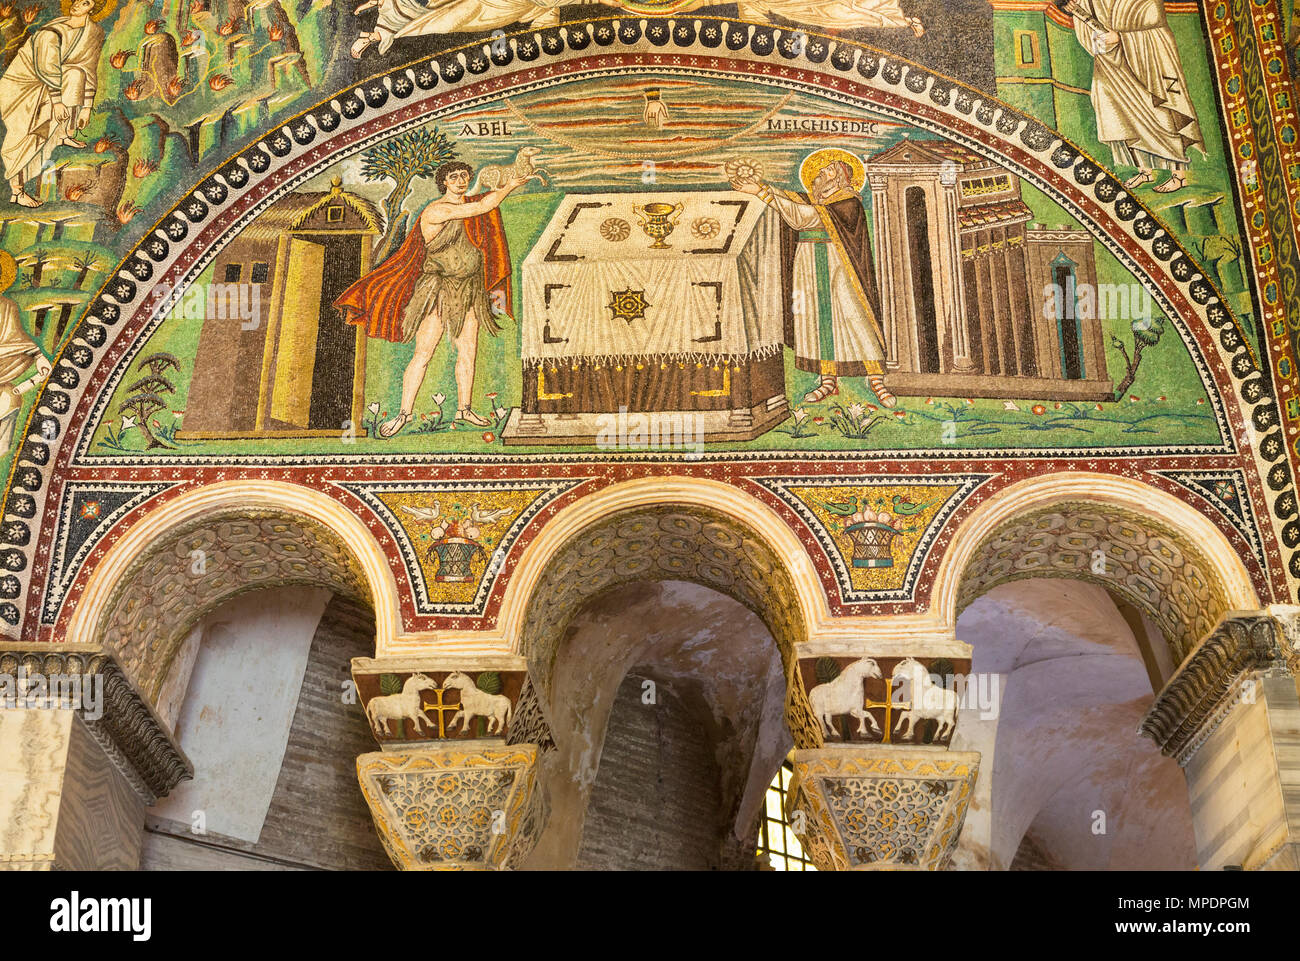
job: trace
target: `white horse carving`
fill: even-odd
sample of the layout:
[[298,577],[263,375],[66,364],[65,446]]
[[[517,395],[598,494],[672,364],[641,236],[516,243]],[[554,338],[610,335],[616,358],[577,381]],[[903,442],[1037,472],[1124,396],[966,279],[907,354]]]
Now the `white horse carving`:
[[367,706],[366,714],[376,734],[390,735],[388,724],[390,720],[399,720],[408,719],[414,722],[414,730],[418,735],[421,722],[432,727],[428,719],[423,712],[421,691],[436,689],[437,685],[427,676],[417,673],[408,678],[399,693],[374,697]]
[[469,731],[469,722],[479,716],[487,717],[486,734],[502,733],[512,714],[512,704],[506,695],[494,695],[480,690],[471,678],[462,672],[453,672],[444,680],[443,689],[454,688],[460,691],[460,711],[453,717],[447,727],[449,733],[459,719],[462,732]]
[[935,742],[952,733],[955,724],[958,701],[957,693],[934,682],[929,671],[914,658],[906,658],[895,667],[891,677],[891,691],[900,677],[907,680],[910,708],[901,712],[893,733],[896,733],[905,721],[908,726],[904,737],[911,739],[917,720],[934,719],[940,721],[934,737]]
[[864,707],[864,696],[863,679],[868,678],[882,678],[881,672],[875,660],[868,658],[863,658],[846,667],[838,677],[831,681],[812,688],[809,694],[809,701],[815,716],[820,720],[827,736],[840,736],[832,724],[833,717],[841,715],[850,715],[858,720],[857,734],[866,735],[868,722],[876,734],[881,734],[879,724]]

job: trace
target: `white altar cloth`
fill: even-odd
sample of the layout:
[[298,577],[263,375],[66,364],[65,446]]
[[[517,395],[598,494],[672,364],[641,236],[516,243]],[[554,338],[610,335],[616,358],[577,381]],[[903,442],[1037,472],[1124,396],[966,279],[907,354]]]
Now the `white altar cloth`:
[[[643,193],[570,194],[565,198],[523,263],[522,357],[526,366],[553,359],[602,358],[617,360],[689,356],[700,358],[753,356],[780,350],[783,340],[778,216],[757,198],[733,191],[691,192],[663,190]],[[653,203],[684,206],[664,249],[652,249],[653,239],[645,233],[633,208]],[[630,291],[634,310],[610,308],[617,295]]]

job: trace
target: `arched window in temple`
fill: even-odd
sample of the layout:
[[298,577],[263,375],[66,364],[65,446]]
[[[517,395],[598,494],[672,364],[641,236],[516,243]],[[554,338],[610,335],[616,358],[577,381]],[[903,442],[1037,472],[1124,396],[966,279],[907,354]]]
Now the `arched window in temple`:
[[1052,273],[1056,294],[1056,315],[1060,349],[1060,368],[1062,377],[1069,380],[1080,380],[1085,376],[1085,365],[1082,352],[1082,335],[1078,307],[1078,282],[1075,263],[1062,250],[1052,262]]
[[912,287],[915,304],[920,371],[924,373],[937,373],[941,370],[940,361],[938,323],[935,305],[935,295],[926,193],[921,186],[907,188],[906,205],[912,275]]

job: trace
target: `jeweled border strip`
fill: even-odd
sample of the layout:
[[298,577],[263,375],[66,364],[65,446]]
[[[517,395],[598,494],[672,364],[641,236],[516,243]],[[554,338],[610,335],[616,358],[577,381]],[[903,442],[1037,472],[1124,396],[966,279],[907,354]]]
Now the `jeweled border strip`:
[[[1020,481],[1044,476],[1036,464],[1015,460],[955,461],[944,464],[873,461],[822,463],[776,460],[761,464],[634,465],[544,464],[494,471],[495,479],[521,481],[536,485],[572,480],[574,486],[547,505],[519,536],[481,611],[461,616],[424,616],[415,611],[410,581],[403,583],[404,570],[397,536],[345,486],[375,482],[369,466],[265,470],[204,468],[150,501],[147,509],[161,509],[169,500],[212,483],[253,478],[291,483],[321,491],[352,511],[365,510],[362,519],[373,532],[380,550],[389,558],[397,580],[401,621],[408,632],[491,630],[497,627],[505,590],[523,551],[542,530],[547,519],[584,497],[625,481],[684,476],[729,484],[753,493],[799,535],[825,593],[832,616],[888,616],[925,613],[931,597],[927,591],[907,602],[843,603],[834,573],[796,511],[757,482],[764,476],[802,477],[805,483],[832,477],[837,484],[858,484],[886,474],[917,481],[933,476],[985,473],[994,478],[958,506],[938,535],[918,575],[917,584],[932,584],[945,551],[959,528],[986,499]],[[1158,472],[1178,464],[1179,459],[1129,459],[1080,458],[1061,460],[1047,465],[1051,474],[1087,471],[1141,480],[1191,505],[1201,505],[1201,498]],[[1287,596],[1276,539],[1268,540],[1269,566],[1259,564],[1239,530],[1215,510],[1206,514],[1246,561],[1249,576],[1261,599]],[[24,631],[29,640],[51,640],[64,633],[86,583],[80,575],[70,587],[53,632],[29,620]],[[100,531],[95,553],[101,554],[129,532],[139,515],[136,511],[109,530]],[[1225,457],[1184,459],[1187,469],[1240,471],[1240,463]],[[431,479],[427,471],[384,468],[385,480],[427,485]],[[452,466],[444,469],[435,482],[483,480],[479,468]],[[1252,499],[1263,498],[1258,476],[1248,472],[1244,477]]]
[[[101,535],[130,513],[170,487],[170,483],[136,484],[74,481],[68,483],[65,487],[51,553],[49,576],[46,581],[46,590],[41,612],[42,624],[53,624],[69,586],[83,563],[92,553]],[[79,492],[109,492],[134,491],[135,495],[125,501],[101,520],[78,548],[66,560],[67,542],[71,526],[76,520],[71,513],[73,495]]]
[[[1240,532],[1249,545],[1251,551],[1261,565],[1267,565],[1267,559],[1246,483],[1240,472],[1207,470],[1166,470],[1152,472],[1180,484],[1196,495],[1203,498],[1221,512]],[[1242,516],[1238,518],[1220,496],[1200,488],[1190,486],[1186,480],[1195,479],[1204,481],[1228,479],[1232,481],[1235,494],[1242,503]]]

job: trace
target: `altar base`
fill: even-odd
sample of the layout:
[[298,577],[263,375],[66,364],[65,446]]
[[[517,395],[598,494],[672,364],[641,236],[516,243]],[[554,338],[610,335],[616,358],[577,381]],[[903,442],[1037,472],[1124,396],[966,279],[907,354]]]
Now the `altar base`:
[[785,395],[777,395],[753,407],[733,410],[598,413],[530,414],[514,408],[501,435],[506,446],[595,446],[612,451],[670,453],[684,452],[688,455],[704,444],[723,442],[745,442],[755,439],[789,418],[790,410]]

